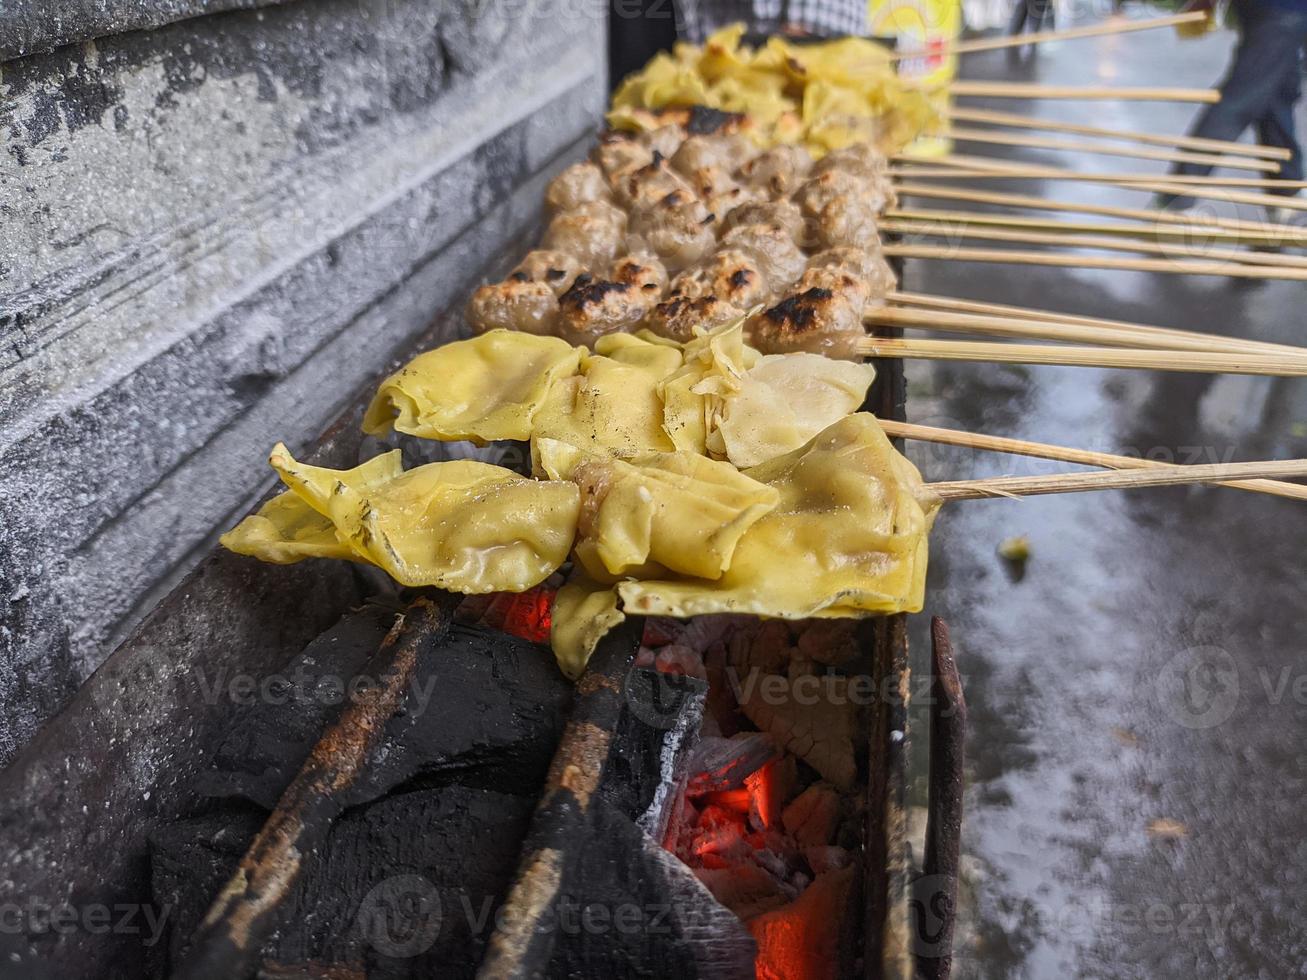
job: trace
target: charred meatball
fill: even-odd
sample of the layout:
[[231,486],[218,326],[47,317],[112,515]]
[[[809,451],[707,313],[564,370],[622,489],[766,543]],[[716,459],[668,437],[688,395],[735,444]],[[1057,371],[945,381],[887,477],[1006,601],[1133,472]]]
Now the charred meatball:
[[769,224],[782,226],[798,244],[802,245],[805,241],[806,231],[805,221],[797,206],[787,199],[747,203],[735,208],[728,213],[723,223],[723,233],[744,225],[757,224]]
[[610,131],[601,135],[598,144],[592,152],[592,157],[610,181],[624,173],[646,166],[653,160],[653,151],[648,146],[634,138],[631,134]]
[[546,249],[538,249],[529,252],[508,277],[508,280],[540,282],[547,284],[556,295],[560,295],[568,289],[578,274],[583,270],[577,259],[567,253]]
[[574,210],[557,214],[551,221],[544,235],[542,244],[545,248],[570,254],[585,268],[595,269],[603,267],[617,254],[625,236],[627,220],[625,212],[606,202],[596,201],[582,205]]
[[719,167],[707,167],[695,171],[690,178],[691,185],[719,224],[726,214],[744,205],[757,200],[759,194],[753,189],[742,185],[732,178],[726,169]]
[[722,237],[722,246],[742,250],[751,255],[762,272],[771,288],[776,292],[783,291],[801,275],[806,265],[806,259],[785,227],[775,223],[757,223],[737,226]]
[[686,137],[686,130],[678,124],[670,123],[641,134],[637,137],[638,141],[663,158],[670,159],[678,152]]
[[868,143],[858,143],[828,153],[811,168],[811,177],[837,170],[846,171],[866,181],[887,177],[889,162],[887,157]]
[[635,327],[654,306],[657,296],[634,284],[607,280],[597,280],[586,274],[579,275],[572,287],[559,299],[558,334],[570,343],[591,346],[600,337],[610,333],[628,331]]
[[588,161],[574,164],[565,169],[550,182],[546,191],[546,204],[553,211],[570,211],[590,202],[610,200],[610,191],[606,177],[598,165]]
[[707,330],[743,316],[743,310],[714,295],[705,295],[698,298],[689,298],[674,296],[656,306],[646,317],[645,323],[652,332],[683,344],[695,337],[695,327]]
[[648,254],[633,254],[615,259],[608,271],[608,278],[613,281],[633,285],[654,300],[660,299],[668,284],[668,277],[665,267],[656,257]]
[[740,179],[746,184],[754,187],[773,198],[779,198],[792,193],[806,177],[812,166],[812,158],[805,148],[795,145],[782,145],[766,151],[743,165],[739,171]]
[[685,177],[674,170],[660,154],[655,154],[654,159],[647,165],[624,173],[612,181],[615,198],[624,206],[633,210],[650,207],[676,191],[691,191],[691,186]]
[[855,359],[859,357],[859,342],[865,335],[862,323],[862,306],[846,293],[820,286],[811,286],[792,293],[776,305],[752,318],[745,328],[751,344],[766,353],[810,352],[836,358]]
[[771,295],[768,282],[752,255],[742,250],[729,248],[719,251],[695,266],[681,273],[671,284],[670,297],[695,300],[708,296],[716,296],[745,311],[768,300]]
[[729,173],[733,173],[750,160],[756,151],[752,143],[741,134],[692,134],[684,140],[671,158],[672,165],[685,175],[692,175],[697,171],[708,168],[719,168]]
[[716,245],[712,215],[701,202],[687,189],[673,192],[652,206],[634,211],[631,217],[628,244],[632,252],[649,250],[660,258],[669,273],[679,272],[709,253]]
[[896,288],[897,281],[892,269],[880,250],[849,247],[837,247],[818,253],[811,258],[805,276],[817,270],[830,269],[853,276],[867,285],[869,293],[865,306],[874,306],[882,302],[887,293]]
[[495,329],[506,329],[544,335],[555,333],[560,302],[548,284],[527,279],[509,279],[503,282],[483,286],[474,291],[468,306],[468,319],[479,333]]

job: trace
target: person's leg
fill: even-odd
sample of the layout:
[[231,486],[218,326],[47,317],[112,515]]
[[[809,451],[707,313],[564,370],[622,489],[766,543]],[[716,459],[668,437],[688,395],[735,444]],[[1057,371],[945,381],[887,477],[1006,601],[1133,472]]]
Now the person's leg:
[[[1307,17],[1290,9],[1276,7],[1261,0],[1243,0],[1236,5],[1240,21],[1240,40],[1230,68],[1220,87],[1221,101],[1206,108],[1190,131],[1190,135],[1219,140],[1235,140],[1254,122],[1265,117],[1282,94],[1284,81],[1290,72],[1296,72]],[[1206,176],[1213,168],[1209,165],[1186,163],[1173,168],[1172,173]],[[1171,206],[1189,206],[1193,199],[1163,196],[1158,203]]]
[[[1273,176],[1294,182],[1303,179],[1303,152],[1296,135],[1295,107],[1301,95],[1301,65],[1295,61],[1283,78],[1275,98],[1267,112],[1256,123],[1256,130],[1260,144],[1288,149],[1293,154],[1290,160],[1281,162],[1281,170]],[[1294,187],[1281,190],[1272,190],[1271,193],[1278,193],[1292,196],[1298,192]]]

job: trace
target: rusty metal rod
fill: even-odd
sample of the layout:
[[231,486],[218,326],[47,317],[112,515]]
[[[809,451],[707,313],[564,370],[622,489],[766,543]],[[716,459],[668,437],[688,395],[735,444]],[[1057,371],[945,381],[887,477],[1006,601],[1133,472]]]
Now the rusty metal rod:
[[919,934],[920,944],[917,951],[918,975],[929,980],[948,980],[951,972],[953,935],[956,921],[965,756],[966,705],[946,623],[938,617],[931,618],[932,658],[933,662],[929,778],[929,803],[922,877],[915,894],[922,916],[917,926],[932,925],[931,935]]
[[251,974],[261,945],[275,925],[279,909],[301,873],[306,857],[319,849],[344,805],[340,798],[363,773],[390,719],[400,707],[422,652],[448,631],[457,597],[446,595],[436,599],[419,598],[402,613],[369,662],[368,672],[381,683],[350,704],[322,735],[245,854],[232,878],[215,900],[194,936],[179,969],[172,975],[179,980],[229,980]]
[[624,682],[635,656],[643,620],[630,619],[602,639],[578,683],[572,713],[556,750],[543,791],[524,842],[516,876],[477,974],[478,980],[524,980],[545,974],[553,949],[558,923],[549,921],[567,877],[567,855],[574,855],[588,830],[590,805],[603,777],[615,731],[625,705]]

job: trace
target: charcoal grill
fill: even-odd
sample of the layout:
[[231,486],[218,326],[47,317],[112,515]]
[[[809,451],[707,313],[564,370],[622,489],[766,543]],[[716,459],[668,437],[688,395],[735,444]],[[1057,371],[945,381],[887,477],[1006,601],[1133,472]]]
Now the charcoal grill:
[[[639,621],[609,635],[574,691],[532,643],[491,629],[452,625],[452,598],[431,594],[392,608],[370,600],[371,582],[349,565],[321,562],[273,568],[216,549],[153,612],[0,777],[0,908],[19,911],[0,932],[0,976],[384,977],[445,973],[472,976],[753,976],[756,941],[660,843],[706,689],[633,668]],[[961,728],[958,691],[942,625],[937,631],[937,701],[926,875],[912,869],[905,837],[907,645],[903,616],[864,623],[865,669],[881,696],[864,712],[861,856],[837,959],[838,975],[904,980],[912,975],[946,976],[956,867]],[[584,908],[596,896],[613,907],[670,909],[658,926],[637,917],[631,929],[557,928],[561,898]],[[321,438],[311,458],[320,465],[350,466],[358,459],[364,393]],[[370,682],[342,712],[331,699],[279,700],[288,677],[319,678],[333,673]],[[475,718],[454,711],[433,743],[413,706],[416,682],[439,685],[438,698],[483,700]],[[871,410],[901,418],[904,386],[899,362],[886,362],[869,397]],[[457,895],[402,871],[439,861],[463,886]],[[447,313],[414,345],[423,350],[456,336],[462,317]],[[438,841],[404,829],[421,825],[445,828]],[[236,692],[263,692],[252,708],[237,703]],[[913,896],[914,880],[926,883],[932,894]],[[471,914],[449,911],[464,896]]]

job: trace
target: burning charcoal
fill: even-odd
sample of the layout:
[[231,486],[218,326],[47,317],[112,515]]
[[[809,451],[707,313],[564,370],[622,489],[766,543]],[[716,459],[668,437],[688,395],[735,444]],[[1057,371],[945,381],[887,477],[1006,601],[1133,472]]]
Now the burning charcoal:
[[829,845],[804,848],[804,856],[814,874],[818,876],[847,867],[852,863],[853,857],[850,851],[838,846]]
[[647,646],[641,646],[638,651],[633,663],[633,668],[648,669],[653,669],[655,664],[656,655],[654,650]]
[[688,762],[688,767],[691,774],[686,790],[687,795],[692,796],[743,788],[746,778],[761,768],[778,755],[776,744],[767,733],[743,733],[733,738],[705,738],[700,740]]
[[759,946],[756,970],[757,980],[782,980],[798,976],[813,980],[832,979],[844,975],[843,965],[839,959],[841,950],[849,948],[843,939],[854,872],[851,867],[821,876],[791,904],[756,917],[746,924]]
[[707,681],[707,674],[702,657],[698,652],[684,645],[674,643],[661,647],[656,653],[654,668],[660,672],[678,674]]
[[643,645],[649,647],[657,647],[677,641],[684,631],[684,624],[680,621],[665,617],[646,617],[642,640]]
[[856,637],[857,621],[833,619],[829,620],[814,620],[804,623],[798,634],[797,647],[800,655],[807,659],[831,666],[841,665],[855,658],[860,653]]
[[787,755],[779,759],[774,759],[746,778],[745,782],[750,795],[750,824],[757,830],[770,829],[780,825],[782,810],[793,789],[797,773],[797,767],[792,756]]
[[849,697],[847,677],[825,676],[800,678],[776,684],[776,678],[762,677],[757,683],[741,685],[741,707],[747,717],[762,730],[770,732],[783,747],[801,758],[825,778],[846,790],[853,786],[857,773],[853,744],[856,725],[856,706]]
[[702,868],[695,871],[696,875],[718,901],[742,919],[785,906],[791,899],[782,883],[757,864],[749,862],[725,868]]
[[818,782],[809,787],[784,809],[781,823],[801,847],[806,848],[828,845],[833,839],[840,816],[840,799],[838,793],[828,783]]

